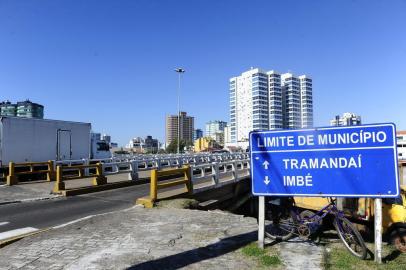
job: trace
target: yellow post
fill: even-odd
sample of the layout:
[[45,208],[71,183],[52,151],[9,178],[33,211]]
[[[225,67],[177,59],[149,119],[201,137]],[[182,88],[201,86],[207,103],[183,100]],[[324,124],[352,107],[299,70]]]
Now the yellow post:
[[15,163],[13,162],[9,162],[9,173],[7,177],[7,183],[5,183],[9,186],[13,185],[18,184],[18,180],[15,174]]
[[193,194],[193,190],[192,175],[192,168],[188,165],[184,167],[185,169],[185,180],[187,180],[187,184],[186,185],[187,191],[189,194]]
[[63,190],[65,190],[65,185],[63,181],[63,173],[62,168],[59,164],[57,167],[56,174],[56,181],[53,189],[53,193],[58,193]]
[[151,177],[150,192],[150,196],[152,201],[156,201],[157,199],[157,185],[158,179],[157,170],[155,169],[151,171]]
[[102,185],[107,183],[107,178],[103,175],[102,168],[102,164],[99,162],[96,167],[96,175],[93,179],[93,185],[98,186],[98,185]]
[[47,181],[54,181],[55,179],[54,162],[51,160],[48,161],[48,166]]

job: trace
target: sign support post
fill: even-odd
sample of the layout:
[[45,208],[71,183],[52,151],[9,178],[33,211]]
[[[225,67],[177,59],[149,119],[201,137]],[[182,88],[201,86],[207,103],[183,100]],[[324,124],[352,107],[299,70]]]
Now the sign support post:
[[374,201],[374,217],[375,237],[375,245],[374,256],[375,262],[381,264],[382,262],[382,199],[377,197]]
[[264,245],[265,233],[264,231],[265,227],[265,197],[263,196],[259,196],[258,220],[258,246],[259,248],[264,249]]

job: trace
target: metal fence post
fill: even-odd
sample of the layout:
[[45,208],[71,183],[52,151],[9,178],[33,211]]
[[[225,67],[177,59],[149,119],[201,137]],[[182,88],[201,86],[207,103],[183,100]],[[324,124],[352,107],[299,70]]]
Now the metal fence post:
[[265,197],[263,196],[259,196],[259,201],[258,224],[258,247],[262,249],[264,248],[265,236]]
[[375,249],[374,258],[376,263],[381,264],[382,262],[382,199],[377,197],[374,201],[374,217],[375,237]]

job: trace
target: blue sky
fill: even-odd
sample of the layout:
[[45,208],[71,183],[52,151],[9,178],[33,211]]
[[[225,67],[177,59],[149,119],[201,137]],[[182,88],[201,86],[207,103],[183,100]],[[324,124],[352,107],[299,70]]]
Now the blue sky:
[[229,120],[228,79],[252,67],[310,75],[313,79],[315,126],[326,126],[335,115],[348,111],[360,114],[364,123],[393,122],[401,129],[406,129],[406,1],[321,1],[314,0],[280,1],[163,1],[143,0],[132,1],[102,0],[87,1],[55,0],[0,0],[0,99],[19,100],[28,99],[45,105],[45,118],[91,122],[95,131],[108,133],[122,146],[132,137],[149,135],[164,139],[165,115],[176,113],[177,76],[173,69],[180,66],[186,69],[182,85],[181,108],[196,118],[194,126],[204,128],[204,123],[210,120]]

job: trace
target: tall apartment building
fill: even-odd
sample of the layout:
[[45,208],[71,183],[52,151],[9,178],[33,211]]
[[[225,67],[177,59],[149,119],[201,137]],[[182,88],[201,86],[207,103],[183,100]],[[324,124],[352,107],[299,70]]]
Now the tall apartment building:
[[[180,128],[180,140],[184,140],[190,143],[194,142],[193,141],[194,121],[194,117],[189,116],[188,117],[186,112],[181,112],[180,111],[179,116],[175,115],[168,115],[166,118],[166,145],[169,145],[172,141],[177,140],[178,136],[178,131]],[[178,125],[178,121],[179,119],[179,123]]]
[[343,113],[343,115],[341,118],[338,114],[335,118],[335,119],[330,120],[330,125],[333,126],[347,126],[360,125],[361,123],[361,116],[355,115],[357,114],[346,112],[348,113]]
[[312,79],[305,75],[299,76],[295,76],[291,73],[287,73],[281,74],[275,71],[267,71],[257,68],[253,68],[237,76],[230,79],[230,137],[231,143],[246,147],[248,143],[249,132],[255,130],[289,129],[313,127],[313,122]]
[[0,116],[10,116],[17,117],[34,118],[38,118],[43,119],[44,115],[44,106],[36,103],[34,103],[28,100],[22,102],[18,102],[15,104],[13,104],[9,101],[5,101],[1,103],[0,104]]
[[210,121],[206,123],[205,128],[205,136],[208,136],[214,138],[217,132],[218,133],[224,132],[224,128],[227,126],[227,122],[217,120],[215,121]]

